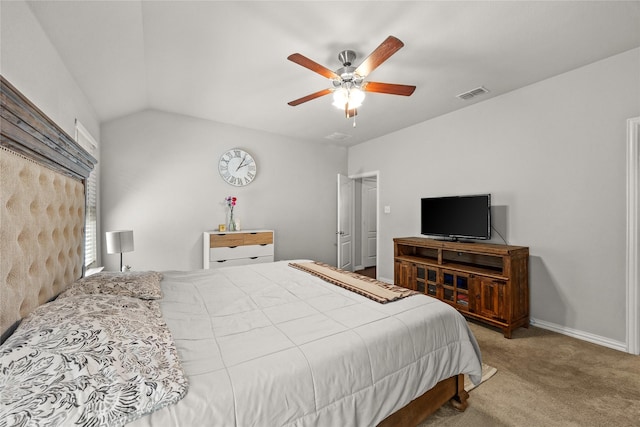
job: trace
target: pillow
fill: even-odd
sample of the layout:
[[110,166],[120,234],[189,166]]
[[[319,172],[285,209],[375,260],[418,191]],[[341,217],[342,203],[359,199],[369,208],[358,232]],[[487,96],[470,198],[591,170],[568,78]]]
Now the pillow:
[[16,330],[0,348],[0,425],[48,425],[121,426],[144,415],[178,401],[186,394],[188,386],[173,339],[163,318],[157,301],[146,301],[135,298],[106,295],[83,295],[57,300],[39,307],[26,317]]
[[82,278],[73,283],[70,288],[61,294],[58,298],[63,298],[71,296],[87,294],[105,294],[131,297],[148,300],[161,299],[163,296],[160,285],[163,274],[153,271],[146,272],[128,272],[124,273],[114,272],[100,272],[87,277]]

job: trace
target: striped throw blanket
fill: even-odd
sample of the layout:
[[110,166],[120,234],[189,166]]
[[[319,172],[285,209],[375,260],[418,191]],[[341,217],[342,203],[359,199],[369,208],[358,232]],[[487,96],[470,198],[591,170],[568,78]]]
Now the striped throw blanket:
[[321,262],[307,262],[303,263],[289,263],[289,266],[307,272],[328,282],[364,296],[382,304],[410,296],[418,294],[418,292],[398,286],[392,284],[388,284],[356,273],[345,271]]

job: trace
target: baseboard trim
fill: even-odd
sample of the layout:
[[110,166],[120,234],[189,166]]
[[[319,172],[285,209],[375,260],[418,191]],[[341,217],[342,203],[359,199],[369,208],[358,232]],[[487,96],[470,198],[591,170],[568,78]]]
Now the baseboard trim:
[[[597,335],[574,329],[553,323],[533,318],[530,318],[530,324],[534,326],[568,336],[602,346],[627,353],[628,351],[627,345],[625,342],[621,342]],[[394,280],[383,277],[379,277],[378,280],[386,283],[393,284]]]
[[589,342],[623,352],[627,352],[627,347],[626,343],[614,340],[604,337],[578,330],[577,330],[553,323],[531,318],[530,320],[530,324],[537,327],[555,332],[585,341]]
[[378,280],[389,284],[394,284],[394,281],[395,280],[382,277],[378,277],[377,281]]

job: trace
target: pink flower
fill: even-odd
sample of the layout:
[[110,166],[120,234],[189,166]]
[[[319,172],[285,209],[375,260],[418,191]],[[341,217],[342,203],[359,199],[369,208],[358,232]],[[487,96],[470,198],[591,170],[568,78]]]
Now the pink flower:
[[228,207],[233,211],[233,207],[235,206],[237,202],[237,198],[234,196],[227,196],[225,199],[225,201]]

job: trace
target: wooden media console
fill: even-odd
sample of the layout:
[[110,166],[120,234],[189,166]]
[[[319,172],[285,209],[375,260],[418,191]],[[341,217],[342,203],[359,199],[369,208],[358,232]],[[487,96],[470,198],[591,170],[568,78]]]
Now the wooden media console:
[[415,290],[439,299],[451,305],[466,316],[502,329],[504,336],[509,339],[514,328],[529,326],[529,298],[528,275],[529,251],[528,247],[481,243],[469,243],[444,241],[418,237],[394,238],[394,280],[396,285]]

